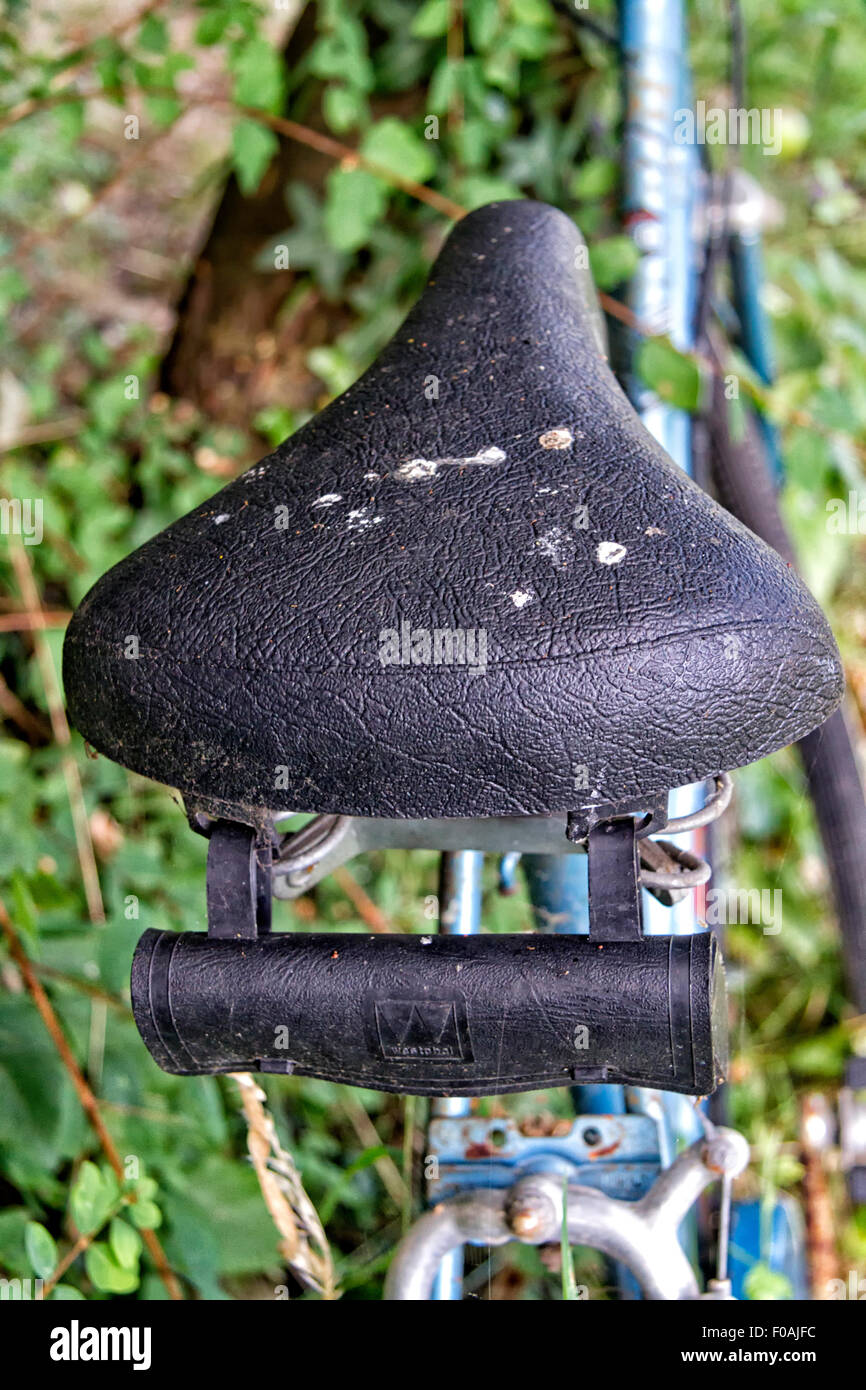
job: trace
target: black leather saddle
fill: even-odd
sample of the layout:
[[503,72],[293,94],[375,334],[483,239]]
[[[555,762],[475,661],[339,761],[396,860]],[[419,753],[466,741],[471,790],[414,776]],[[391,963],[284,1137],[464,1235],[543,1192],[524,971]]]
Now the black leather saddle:
[[249,824],[288,809],[383,817],[456,817],[537,814],[640,798],[750,762],[802,736],[826,719],[841,698],[842,676],[833,637],[816,603],[787,564],[679,471],[643,427],[609,370],[580,236],[568,217],[551,207],[528,201],[488,205],[458,223],[435,265],[427,289],[394,339],[359,381],[280,448],[104,575],[80,604],[67,633],[63,668],[71,720],[96,749],[132,769],[179,789],[191,805]]

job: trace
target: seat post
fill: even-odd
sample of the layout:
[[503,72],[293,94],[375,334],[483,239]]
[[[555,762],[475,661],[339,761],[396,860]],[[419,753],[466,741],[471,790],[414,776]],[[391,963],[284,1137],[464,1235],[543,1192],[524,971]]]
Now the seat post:
[[[443,852],[440,862],[439,893],[439,934],[464,936],[477,934],[481,928],[481,886],[484,855],[477,851]],[[439,1265],[431,1296],[434,1301],[460,1301],[462,1297],[463,1257],[462,1246],[457,1245],[446,1254]],[[430,1110],[431,1119],[464,1117],[471,1113],[470,1097],[434,1097]]]

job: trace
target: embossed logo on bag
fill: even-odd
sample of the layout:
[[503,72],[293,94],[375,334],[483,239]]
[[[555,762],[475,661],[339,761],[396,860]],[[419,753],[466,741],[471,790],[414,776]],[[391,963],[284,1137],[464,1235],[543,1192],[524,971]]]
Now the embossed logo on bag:
[[435,1000],[387,999],[374,1001],[374,1012],[378,1041],[383,1057],[396,1061],[409,1061],[432,1059],[442,1062],[465,1062],[473,1060],[463,1002],[455,999]]

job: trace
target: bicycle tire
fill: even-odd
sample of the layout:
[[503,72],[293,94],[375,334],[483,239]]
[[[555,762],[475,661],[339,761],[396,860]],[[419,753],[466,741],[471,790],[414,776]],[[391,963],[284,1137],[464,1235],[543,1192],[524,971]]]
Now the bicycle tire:
[[[866,1012],[866,802],[852,740],[843,710],[839,709],[821,726],[798,743],[824,849],[842,943],[850,999],[859,1012]],[[743,438],[733,439],[722,377],[714,375],[709,411],[711,471],[719,499],[734,515],[796,567],[795,553],[781,514],[775,488],[766,467],[763,442],[754,413],[748,412]]]

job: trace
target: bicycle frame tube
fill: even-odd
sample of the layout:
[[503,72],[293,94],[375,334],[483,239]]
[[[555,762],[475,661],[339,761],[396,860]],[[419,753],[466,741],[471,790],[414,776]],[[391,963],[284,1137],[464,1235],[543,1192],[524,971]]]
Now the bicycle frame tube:
[[[691,108],[691,94],[683,0],[622,0],[619,13],[626,111],[624,135],[625,216],[627,228],[641,252],[641,262],[631,284],[629,302],[639,321],[662,333],[681,349],[692,348],[697,270],[693,231],[696,193],[702,175],[696,145],[675,142],[677,113]],[[645,425],[681,468],[692,473],[690,415],[659,400],[633,377],[627,383],[629,394]],[[691,896],[673,908],[665,908],[644,893],[645,930],[649,933],[694,933],[697,925]],[[670,815],[686,815],[703,803],[701,787],[686,787],[671,794]],[[685,848],[696,849],[693,836],[672,837]]]
[[[478,851],[445,852],[441,857],[439,892],[439,932],[451,935],[470,935],[480,932],[482,874],[484,855]],[[460,1301],[462,1294],[463,1259],[462,1247],[458,1246],[449,1250],[442,1260],[433,1285],[432,1297],[433,1301]],[[456,1117],[470,1114],[471,1102],[467,1097],[438,1098],[431,1103],[431,1117]]]

